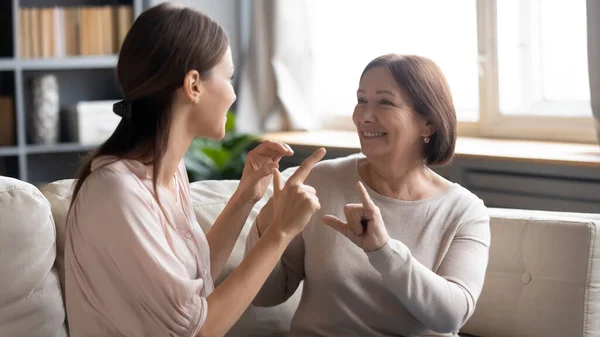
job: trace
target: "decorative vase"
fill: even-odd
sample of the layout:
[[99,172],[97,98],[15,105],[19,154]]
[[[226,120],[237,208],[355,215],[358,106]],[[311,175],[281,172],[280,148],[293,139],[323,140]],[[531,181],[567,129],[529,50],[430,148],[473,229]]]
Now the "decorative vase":
[[40,144],[54,144],[58,142],[59,138],[59,114],[60,110],[59,99],[59,91],[58,82],[56,76],[51,74],[47,74],[34,78],[32,85],[33,101],[30,128],[33,143]]

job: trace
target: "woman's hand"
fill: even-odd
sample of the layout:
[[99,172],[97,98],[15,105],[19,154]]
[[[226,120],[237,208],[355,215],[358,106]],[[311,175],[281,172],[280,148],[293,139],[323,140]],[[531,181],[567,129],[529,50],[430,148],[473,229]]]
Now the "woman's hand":
[[236,191],[236,195],[242,200],[249,203],[255,203],[263,197],[270,183],[273,170],[278,168],[280,159],[284,156],[290,156],[294,154],[293,150],[286,144],[267,140],[259,145],[248,153],[240,182]]
[[256,218],[256,223],[258,231],[259,236],[263,234],[273,221],[274,215],[273,196],[267,202],[261,209],[259,213]]
[[269,229],[279,230],[288,237],[292,238],[299,234],[304,228],[314,213],[320,209],[320,204],[316,194],[316,189],[303,183],[316,163],[322,159],[325,154],[325,148],[320,148],[314,152],[311,156],[304,160],[297,170],[295,171],[282,188],[281,185],[281,177],[278,170],[274,170],[274,194],[272,198],[273,208],[273,222]]
[[374,251],[379,249],[385,245],[390,238],[383,222],[379,208],[373,202],[369,196],[367,190],[361,182],[357,182],[357,188],[360,193],[362,204],[349,204],[345,205],[344,210],[346,222],[343,221],[332,215],[325,215],[321,221],[327,225],[338,231],[364,250],[366,252]]

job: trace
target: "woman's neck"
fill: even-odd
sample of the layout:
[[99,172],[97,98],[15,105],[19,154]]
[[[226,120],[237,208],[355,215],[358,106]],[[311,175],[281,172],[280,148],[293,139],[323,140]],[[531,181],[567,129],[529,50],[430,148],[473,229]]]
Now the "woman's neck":
[[184,133],[180,133],[176,134],[172,132],[169,138],[167,148],[163,156],[157,179],[157,183],[170,188],[173,182],[173,177],[177,171],[179,164],[185,155],[191,144],[193,137],[185,135]]
[[[167,147],[163,155],[158,171],[157,184],[166,187],[171,188],[173,184],[173,178],[178,169],[179,164],[190,146],[193,139],[193,137],[180,133],[171,132],[167,143]],[[154,170],[153,159],[150,148],[145,147],[134,151],[132,158],[145,164],[148,176],[154,176]],[[143,155],[135,155],[135,153],[147,153]]]
[[410,201],[413,200],[418,200],[423,198],[423,188],[430,179],[430,170],[421,162],[415,162],[403,163],[392,166],[387,162],[372,162],[367,159],[363,159],[359,166],[359,171],[364,181],[375,191],[380,194],[391,198]]

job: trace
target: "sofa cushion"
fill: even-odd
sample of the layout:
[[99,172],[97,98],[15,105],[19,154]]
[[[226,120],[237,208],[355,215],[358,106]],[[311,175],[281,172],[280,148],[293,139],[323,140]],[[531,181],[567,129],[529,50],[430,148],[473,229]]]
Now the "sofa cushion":
[[491,235],[490,258],[485,283],[474,314],[461,331],[479,336],[504,336],[508,337],[527,336],[535,337],[572,336],[596,336],[600,334],[600,274],[596,266],[600,263],[600,255],[598,229],[600,222],[597,215],[555,213],[551,212],[533,212],[525,210],[490,209],[491,225]]
[[74,179],[66,179],[53,182],[49,184],[40,187],[40,190],[50,204],[56,229],[56,241],[57,253],[55,266],[60,280],[62,293],[64,298],[65,273],[64,264],[64,252],[66,229],[66,220],[70,204]]
[[0,336],[66,336],[64,307],[57,273],[53,267],[56,255],[56,234],[49,203],[33,185],[12,178],[0,177],[0,255],[0,327]]

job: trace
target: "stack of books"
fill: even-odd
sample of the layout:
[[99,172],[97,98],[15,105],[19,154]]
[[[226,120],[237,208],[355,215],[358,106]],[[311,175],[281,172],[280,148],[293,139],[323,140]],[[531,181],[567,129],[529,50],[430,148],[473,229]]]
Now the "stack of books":
[[112,55],[117,53],[133,21],[133,13],[132,6],[124,5],[116,5],[114,6],[58,7],[24,8],[19,9],[19,30],[20,52],[21,58],[56,58],[83,55]]

